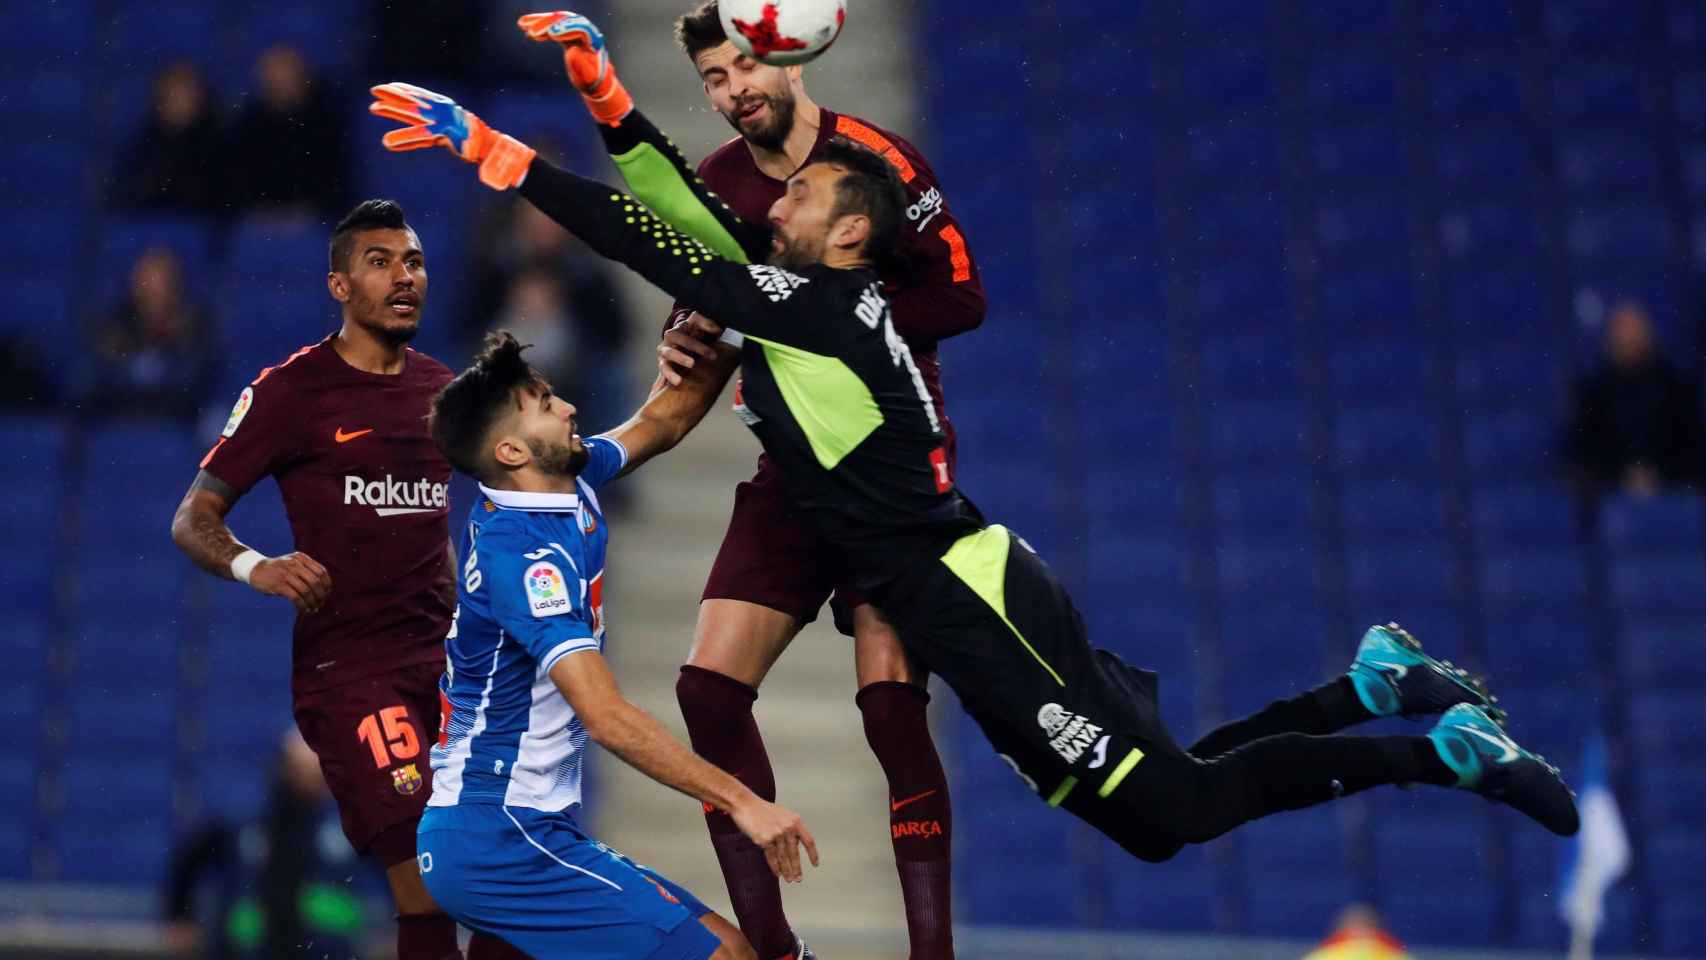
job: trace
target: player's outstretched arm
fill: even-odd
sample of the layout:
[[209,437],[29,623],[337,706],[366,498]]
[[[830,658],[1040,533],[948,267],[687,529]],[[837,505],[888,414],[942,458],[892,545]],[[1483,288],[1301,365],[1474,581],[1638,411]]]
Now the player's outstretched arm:
[[586,727],[589,737],[650,778],[730,814],[743,833],[763,850],[774,873],[793,883],[802,878],[799,848],[803,845],[814,867],[819,861],[814,839],[797,814],[760,798],[738,780],[698,756],[668,733],[653,717],[623,697],[604,657],[596,650],[588,649],[561,657],[551,668],[550,677]]
[[631,473],[646,461],[675,447],[703,420],[739,365],[739,349],[725,343],[704,343],[694,340],[698,359],[690,363],[671,380],[660,374],[646,402],[629,420],[606,434],[621,443],[627,452],[627,461],[620,475]]
[[196,565],[216,576],[243,582],[262,593],[286,598],[302,612],[318,612],[330,595],[331,577],[324,567],[308,555],[298,552],[279,557],[268,557],[240,542],[224,521],[237,498],[231,488],[205,470],[200,471],[176,510],[171,527],[173,541]]
[[517,24],[532,40],[561,45],[568,75],[585,99],[611,157],[633,195],[674,228],[706,244],[725,258],[739,262],[762,262],[770,248],[770,229],[744,222],[702,182],[673,143],[636,106],[617,78],[602,33],[589,18],[569,10],[525,14]]

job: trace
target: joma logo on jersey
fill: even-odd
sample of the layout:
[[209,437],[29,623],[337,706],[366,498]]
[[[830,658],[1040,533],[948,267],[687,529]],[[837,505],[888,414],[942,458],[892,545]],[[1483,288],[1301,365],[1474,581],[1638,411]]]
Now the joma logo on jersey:
[[942,211],[943,199],[939,188],[933,187],[918,200],[918,201],[907,209],[906,213],[909,220],[917,222],[917,232],[922,233],[926,225]]
[[758,286],[772,302],[781,302],[789,298],[797,288],[809,282],[807,279],[777,267],[765,265],[749,265],[748,269]]
[[384,517],[406,514],[427,513],[447,508],[448,485],[422,479],[411,482],[398,480],[388,474],[382,480],[370,481],[358,476],[346,475],[344,479],[344,505],[359,505],[373,507],[379,516]]
[[1086,717],[1074,713],[1054,703],[1047,703],[1039,710],[1037,718],[1039,725],[1050,739],[1049,744],[1068,764],[1075,762],[1094,744],[1101,734],[1103,728],[1090,722]]

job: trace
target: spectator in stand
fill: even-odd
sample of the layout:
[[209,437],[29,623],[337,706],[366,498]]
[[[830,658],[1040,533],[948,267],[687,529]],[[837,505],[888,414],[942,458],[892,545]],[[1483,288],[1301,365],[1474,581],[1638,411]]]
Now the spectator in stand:
[[348,160],[340,112],[298,49],[281,43],[266,50],[255,63],[255,87],[233,131],[230,176],[232,198],[250,211],[326,215],[333,218],[348,207]]
[[1304,960],[1407,960],[1408,955],[1400,942],[1382,929],[1379,919],[1371,907],[1364,905],[1352,905],[1344,911],[1334,932],[1314,950],[1305,956]]
[[220,208],[225,199],[222,156],[223,135],[219,121],[210,108],[208,87],[198,67],[184,60],[165,66],[155,77],[151,111],[146,121],[120,151],[110,187],[111,203],[125,209],[180,213],[210,213]]
[[1665,488],[1694,483],[1700,478],[1702,463],[1702,432],[1699,389],[1659,352],[1650,315],[1641,303],[1622,300],[1608,314],[1604,360],[1598,369],[1575,386],[1567,446],[1576,479],[1589,497],[1615,490],[1638,496],[1650,496]]
[[575,239],[531,204],[514,203],[500,209],[482,227],[474,245],[472,302],[463,313],[470,323],[463,336],[473,343],[492,326],[509,326],[523,343],[536,344],[528,359],[554,377],[559,391],[575,398],[583,422],[595,430],[609,427],[632,406],[632,385],[623,351],[629,332],[629,316],[611,275],[601,260],[588,255]]
[[219,360],[217,338],[208,312],[188,298],[177,256],[165,248],[147,250],[132,266],[127,293],[98,322],[91,367],[79,393],[84,397],[102,399],[102,410],[119,415],[194,420],[207,400],[217,374]]

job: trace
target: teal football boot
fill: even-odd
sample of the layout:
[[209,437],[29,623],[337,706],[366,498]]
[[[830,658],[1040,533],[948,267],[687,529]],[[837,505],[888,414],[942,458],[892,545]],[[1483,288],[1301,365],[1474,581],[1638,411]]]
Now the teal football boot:
[[1501,724],[1505,719],[1504,711],[1498,708],[1483,679],[1445,661],[1428,656],[1414,637],[1394,623],[1370,628],[1363,637],[1348,674],[1363,706],[1376,716],[1402,715],[1408,717],[1438,714],[1457,704],[1466,703],[1483,708]]
[[1427,736],[1446,765],[1458,775],[1457,787],[1474,792],[1492,801],[1508,805],[1560,836],[1572,836],[1579,830],[1579,816],[1572,793],[1556,767],[1518,745],[1492,717],[1480,707],[1465,703],[1450,707]]

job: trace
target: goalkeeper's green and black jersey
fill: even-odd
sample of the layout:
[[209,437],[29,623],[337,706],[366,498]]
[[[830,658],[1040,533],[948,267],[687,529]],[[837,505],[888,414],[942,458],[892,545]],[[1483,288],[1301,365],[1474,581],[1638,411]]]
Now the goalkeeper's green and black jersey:
[[[625,178],[645,202],[536,158],[519,192],[600,254],[626,264],[679,301],[692,303],[733,332],[728,338],[741,347],[748,424],[777,463],[791,501],[843,553],[860,590],[877,590],[920,560],[932,559],[957,538],[984,526],[980,513],[953,485],[940,418],[906,343],[895,331],[876,271],[813,266],[796,272],[756,263],[770,247],[770,233],[742,222],[699,182],[667,139],[636,111],[617,128],[600,127]],[[673,228],[670,222],[691,229],[692,237]]]

